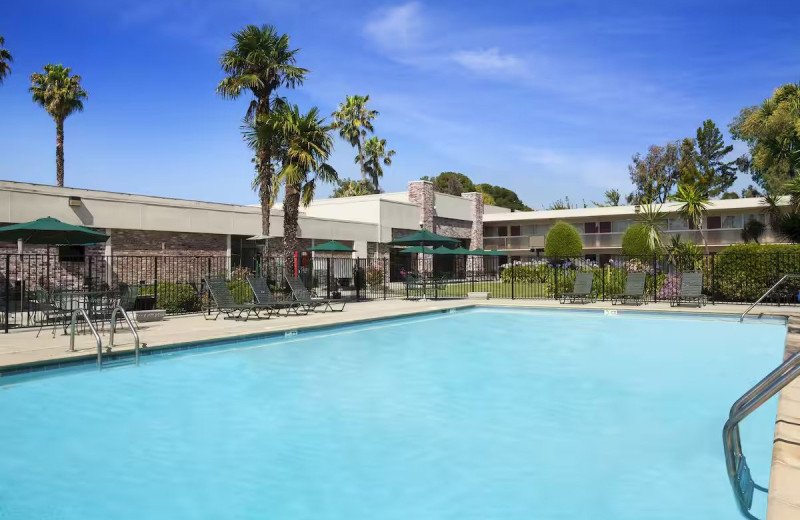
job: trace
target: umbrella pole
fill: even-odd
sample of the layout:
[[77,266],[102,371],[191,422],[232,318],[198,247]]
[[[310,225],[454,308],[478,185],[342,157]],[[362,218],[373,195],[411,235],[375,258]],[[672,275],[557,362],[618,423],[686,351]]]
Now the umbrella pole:
[[423,296],[421,300],[427,302],[426,286],[425,269],[425,259],[424,244],[420,243],[421,252],[422,256],[422,267],[423,289]]

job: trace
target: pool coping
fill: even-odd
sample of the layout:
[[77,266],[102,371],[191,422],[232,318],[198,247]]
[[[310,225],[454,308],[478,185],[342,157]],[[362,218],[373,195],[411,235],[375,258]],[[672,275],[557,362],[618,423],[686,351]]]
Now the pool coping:
[[[800,380],[795,380],[781,391],[777,409],[767,506],[767,520],[797,520],[800,516]],[[788,359],[793,354],[800,351],[800,317],[791,317],[788,322],[785,346],[784,359]]]

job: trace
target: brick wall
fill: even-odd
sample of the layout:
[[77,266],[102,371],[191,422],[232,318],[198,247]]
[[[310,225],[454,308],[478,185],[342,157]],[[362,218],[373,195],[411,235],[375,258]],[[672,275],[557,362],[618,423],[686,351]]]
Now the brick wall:
[[160,255],[165,256],[227,256],[227,239],[226,235],[199,233],[186,233],[112,229],[108,231],[111,236],[111,243],[114,256]]
[[409,182],[408,189],[409,201],[420,207],[420,221],[424,229],[434,232],[434,204],[435,198],[433,184],[429,181],[420,181]]

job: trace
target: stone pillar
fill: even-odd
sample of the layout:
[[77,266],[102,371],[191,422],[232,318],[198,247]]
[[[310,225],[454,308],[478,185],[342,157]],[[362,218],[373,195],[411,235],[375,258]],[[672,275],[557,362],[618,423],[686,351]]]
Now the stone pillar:
[[[472,225],[470,235],[470,243],[469,248],[472,250],[483,249],[483,216],[484,212],[483,197],[481,193],[477,192],[461,193],[463,198],[470,200],[471,206]],[[483,258],[470,255],[467,262],[467,269],[471,271],[477,270],[481,270],[483,266]]]
[[420,222],[424,229],[434,232],[434,210],[435,196],[432,182],[420,180],[421,181],[410,181],[408,191],[409,201],[420,207]]

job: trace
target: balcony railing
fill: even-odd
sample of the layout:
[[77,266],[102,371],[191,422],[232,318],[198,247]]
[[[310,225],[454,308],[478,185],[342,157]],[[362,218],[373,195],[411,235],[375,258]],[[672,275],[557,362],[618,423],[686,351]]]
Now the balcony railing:
[[[533,248],[541,248],[545,237],[541,235],[528,236],[484,237],[484,247],[488,249],[513,250],[529,250]],[[709,246],[719,246],[743,243],[741,236],[742,228],[728,228],[724,229],[714,229],[702,231]],[[621,247],[623,232],[613,232],[611,233],[580,234],[585,248],[589,249],[596,248],[617,248]],[[696,230],[665,230],[664,235],[664,241],[668,242],[673,236],[680,236],[683,241],[690,240],[700,246],[704,245],[701,233]],[[777,242],[777,238],[769,227],[760,240],[763,243]]]

